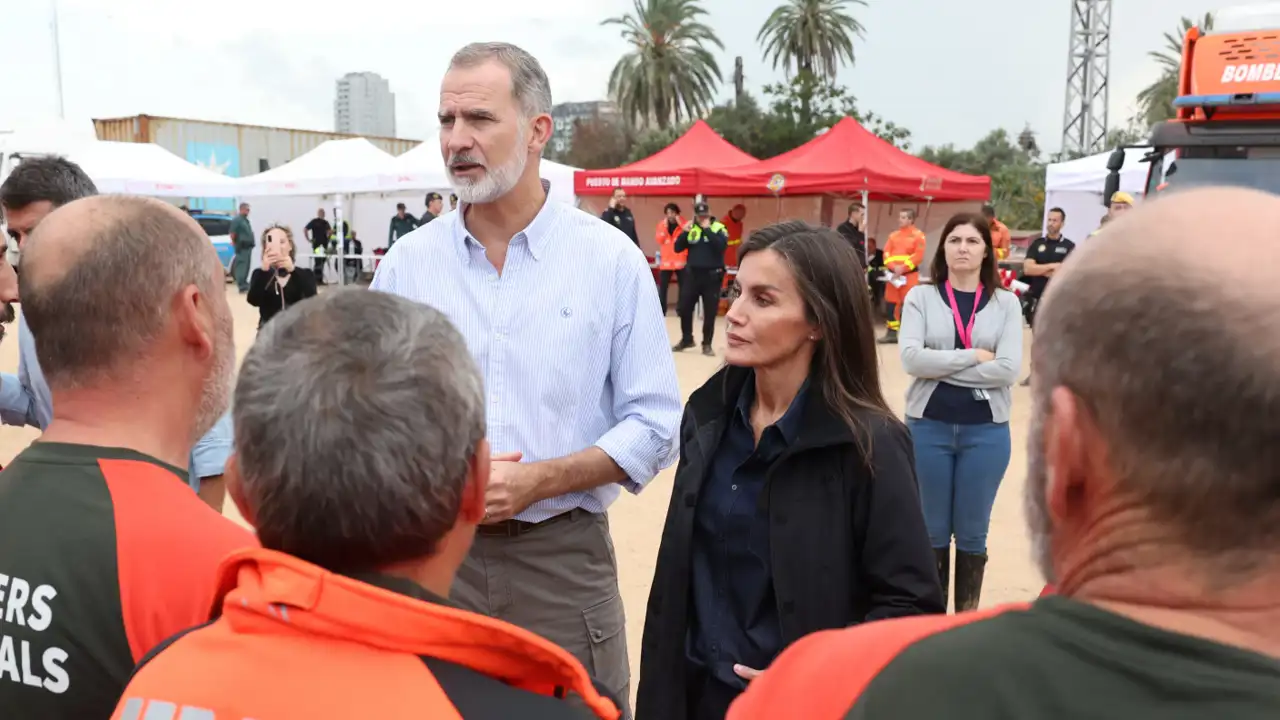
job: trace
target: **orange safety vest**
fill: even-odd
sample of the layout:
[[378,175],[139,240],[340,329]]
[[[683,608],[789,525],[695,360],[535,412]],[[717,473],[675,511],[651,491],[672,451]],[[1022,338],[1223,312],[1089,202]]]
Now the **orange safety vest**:
[[462,720],[460,715],[422,658],[432,658],[466,668],[517,689],[550,697],[563,697],[566,690],[581,697],[595,718],[617,720],[621,714],[611,701],[596,691],[584,667],[568,652],[537,635],[507,623],[442,604],[434,604],[336,574],[285,554],[261,549],[235,551],[222,563],[220,596],[221,617],[178,638],[137,669],[111,718],[149,717],[147,707],[190,708],[193,715],[231,720],[246,718],[353,718]]
[[904,276],[907,282],[905,286],[895,287],[889,283],[885,283],[885,298],[887,302],[898,304],[904,299],[908,291],[920,283],[918,269],[923,263],[927,241],[923,232],[913,226],[891,232],[885,245],[883,262],[884,266],[892,271],[894,266],[900,264],[905,265],[908,272]]
[[685,267],[687,258],[687,251],[677,253],[674,249],[674,243],[683,230],[686,223],[684,218],[678,216],[676,226],[673,232],[668,232],[666,216],[659,220],[657,224],[655,239],[658,249],[659,270],[678,270]]
[[725,262],[728,267],[736,267],[738,263],[738,251],[744,239],[744,224],[742,220],[735,220],[731,215],[733,209],[744,208],[739,204],[719,220],[726,227],[727,241],[725,257]]
[[997,261],[1004,261],[1009,255],[1011,244],[1011,234],[1007,226],[998,220],[992,220],[990,225],[993,247]]

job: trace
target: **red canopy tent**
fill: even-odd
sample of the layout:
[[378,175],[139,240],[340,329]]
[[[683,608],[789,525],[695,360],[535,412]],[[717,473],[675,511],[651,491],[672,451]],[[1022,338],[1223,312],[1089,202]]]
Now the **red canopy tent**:
[[968,175],[944,169],[908,154],[873,134],[851,118],[845,117],[825,133],[789,152],[745,166],[709,169],[700,174],[700,192],[717,196],[804,195],[836,194],[849,195],[867,192],[871,200],[918,199],[940,202],[988,200],[992,184],[989,177]]
[[618,186],[632,195],[676,195],[691,196],[705,191],[700,188],[700,176],[709,168],[728,168],[756,163],[756,159],[724,140],[704,120],[696,120],[687,132],[666,148],[645,159],[613,169],[599,170],[582,170],[575,172],[575,195],[609,195]]

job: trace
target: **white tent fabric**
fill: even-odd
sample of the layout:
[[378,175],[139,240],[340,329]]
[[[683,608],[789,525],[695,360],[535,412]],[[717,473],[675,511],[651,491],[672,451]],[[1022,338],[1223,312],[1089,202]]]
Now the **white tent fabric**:
[[383,177],[393,172],[393,156],[378,148],[363,137],[339,140],[330,140],[288,163],[274,169],[237,180],[240,195],[247,197],[346,194],[380,191]]
[[[403,191],[436,191],[447,197],[451,186],[437,140],[431,138],[393,160],[394,172],[383,185],[390,192],[399,193]],[[576,197],[574,193],[574,173],[577,169],[542,158],[540,162],[540,176],[551,183],[550,199],[576,205]]]
[[80,165],[94,182],[100,192],[158,197],[233,197],[239,194],[235,180],[190,163],[155,144],[103,141],[81,144],[66,155]]
[[[1067,214],[1064,236],[1078,243],[1086,239],[1100,224],[1101,219],[1107,212],[1103,197],[1108,170],[1106,166],[1111,152],[1107,152],[1066,162],[1050,164],[1046,170],[1045,201],[1045,219],[1051,208],[1060,208]],[[1120,173],[1120,189],[1132,195],[1141,202],[1150,165],[1143,159],[1147,151],[1142,149],[1131,149],[1126,152],[1125,163]]]

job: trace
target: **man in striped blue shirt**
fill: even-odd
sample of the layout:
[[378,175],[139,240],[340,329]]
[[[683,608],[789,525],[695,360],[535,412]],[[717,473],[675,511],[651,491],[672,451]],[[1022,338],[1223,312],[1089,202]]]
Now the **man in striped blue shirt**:
[[549,185],[539,179],[539,159],[552,131],[550,86],[540,64],[524,50],[502,43],[469,44],[455,55],[442,83],[440,111],[442,153],[461,209],[405,236],[386,254],[372,287],[436,306],[461,330],[484,375],[487,395],[487,437],[494,451],[485,522],[454,586],[453,598],[467,608],[519,624],[567,648],[616,698],[629,698],[629,671],[622,605],[605,511],[624,488],[635,493],[676,458],[681,402],[667,335],[646,257],[622,232],[593,216],[548,198]]

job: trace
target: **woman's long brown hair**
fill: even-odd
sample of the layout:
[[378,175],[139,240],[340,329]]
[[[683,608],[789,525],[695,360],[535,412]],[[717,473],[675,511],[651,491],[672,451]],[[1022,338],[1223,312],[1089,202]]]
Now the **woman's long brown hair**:
[[870,458],[870,431],[859,418],[860,411],[894,417],[882,393],[871,302],[863,268],[851,244],[835,231],[799,221],[787,221],[755,230],[739,251],[739,263],[751,253],[772,250],[782,257],[792,272],[810,321],[822,330],[809,373],[819,382],[827,406],[849,426],[864,457]]

